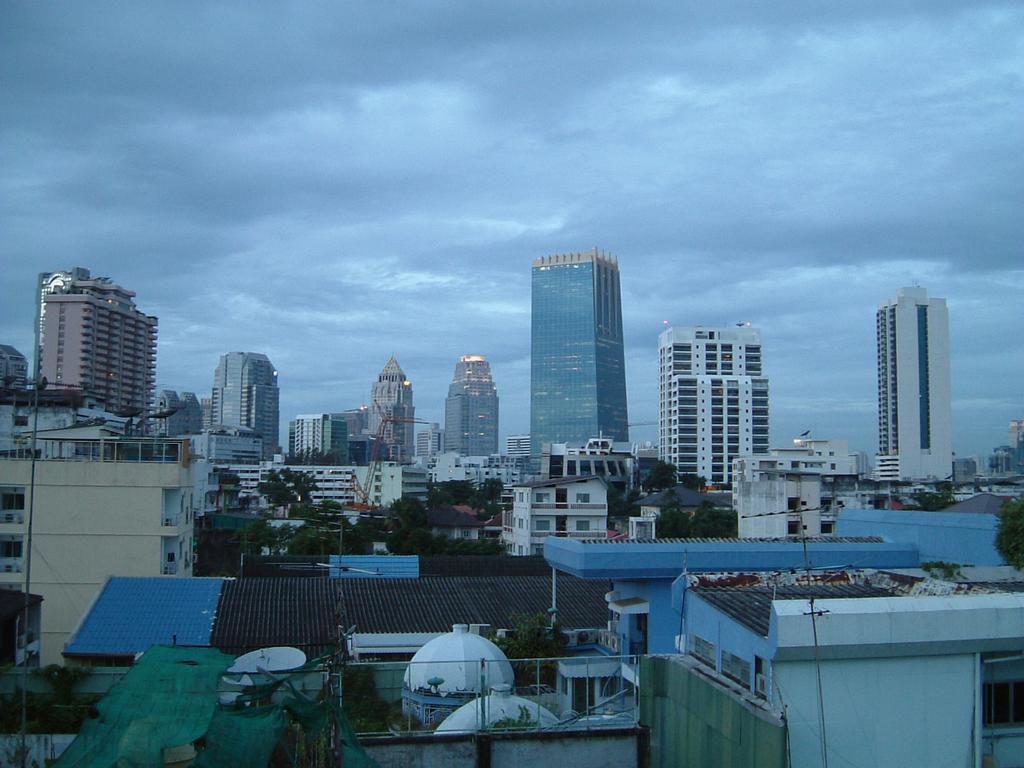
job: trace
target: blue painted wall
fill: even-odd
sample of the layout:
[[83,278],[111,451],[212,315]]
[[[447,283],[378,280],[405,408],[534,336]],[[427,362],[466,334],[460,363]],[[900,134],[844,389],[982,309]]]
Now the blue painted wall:
[[994,545],[999,517],[988,514],[860,509],[845,509],[838,519],[838,534],[844,536],[882,536],[892,541],[912,544],[918,548],[922,562],[939,560],[964,565],[993,566],[1006,564]]

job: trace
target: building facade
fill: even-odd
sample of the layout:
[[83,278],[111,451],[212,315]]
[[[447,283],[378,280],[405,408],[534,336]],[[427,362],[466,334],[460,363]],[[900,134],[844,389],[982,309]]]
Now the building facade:
[[211,402],[211,426],[247,427],[256,431],[263,440],[264,457],[272,456],[279,446],[279,403],[278,372],[264,353],[232,352],[221,356],[220,361],[215,371]]
[[576,477],[523,483],[513,487],[513,508],[503,513],[503,529],[502,540],[508,555],[521,556],[544,554],[544,540],[550,536],[575,539],[605,539],[607,535],[607,486],[600,477]]
[[952,471],[949,339],[948,311],[944,299],[929,298],[925,288],[909,287],[900,290],[897,297],[880,305],[876,315],[877,338],[879,457],[897,458],[899,479],[948,479]]
[[379,435],[381,442],[379,448],[381,458],[399,462],[410,461],[415,456],[413,391],[411,382],[392,355],[382,370],[372,388],[368,427],[371,435]]
[[662,460],[675,465],[681,474],[702,476],[711,485],[728,485],[731,480],[731,462],[737,456],[767,452],[769,444],[769,381],[764,375],[760,331],[752,327],[708,328],[698,327],[670,327],[659,335],[659,455]]
[[33,515],[31,592],[43,596],[40,664],[60,663],[63,644],[89,607],[108,576],[192,575],[192,537],[195,514],[200,508],[210,467],[204,462],[189,457],[185,441],[115,438],[92,440],[41,440],[41,456],[35,467],[36,500],[32,501],[32,462],[27,458],[0,458],[0,484],[5,510],[0,520],[0,588],[20,588],[24,581],[24,560],[29,504]]
[[156,414],[163,417],[154,419],[152,431],[159,436],[173,436],[197,434],[203,429],[201,404],[195,394],[191,392],[183,392],[179,395],[175,390],[161,390],[157,398],[156,409]]
[[530,456],[530,434],[516,434],[507,436],[505,442],[505,452],[507,456],[526,457]]
[[438,455],[444,451],[444,438],[445,432],[437,422],[431,422],[425,429],[421,429],[416,435],[416,456],[428,458]]
[[331,464],[348,464],[348,422],[344,415],[339,413],[311,414],[299,415],[289,423],[289,453],[294,457],[319,455],[323,460],[317,463]]
[[589,253],[564,254],[539,258],[533,262],[532,278],[531,389],[531,453],[539,457],[543,443],[559,442],[582,443],[595,436],[620,441],[628,441],[628,424],[621,303],[618,263],[614,258],[595,249]]
[[38,370],[52,385],[76,387],[91,395],[101,398],[110,412],[134,409],[148,411],[152,406],[155,386],[157,318],[138,311],[134,302],[134,293],[102,277],[92,278],[88,269],[76,268],[70,272],[44,273],[40,275],[39,340]]
[[18,388],[23,388],[27,385],[28,367],[26,358],[13,346],[0,344],[0,386]]
[[453,451],[464,455],[488,455],[498,452],[498,432],[499,402],[489,364],[483,355],[466,355],[461,357],[456,365],[453,380],[449,387],[445,408],[444,451]]

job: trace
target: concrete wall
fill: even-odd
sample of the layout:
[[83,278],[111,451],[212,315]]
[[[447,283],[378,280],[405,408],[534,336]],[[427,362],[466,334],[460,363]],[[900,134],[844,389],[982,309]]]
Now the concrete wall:
[[986,514],[892,510],[845,509],[837,519],[837,536],[882,536],[892,541],[913,544],[919,548],[921,562],[940,561],[973,565],[1005,565],[1004,560],[995,547],[995,537],[998,525],[998,516]]
[[780,719],[710,680],[696,670],[696,663],[683,657],[645,657],[641,662],[640,716],[642,725],[650,729],[649,765],[653,768],[786,768],[786,728]]
[[[904,768],[960,768],[974,765],[975,695],[979,674],[974,654],[951,656],[913,657],[824,661],[820,663],[828,763],[849,768],[876,768],[883,765]],[[775,662],[773,671],[777,690],[787,711],[792,768],[808,768],[821,765],[821,739],[815,662]]]
[[[177,576],[190,576],[192,531],[191,511],[195,509],[190,468],[174,463],[45,460],[36,462],[36,498],[34,503],[31,592],[42,595],[41,665],[60,662],[64,644],[90,606],[108,576],[160,576],[168,549],[176,551]],[[26,487],[26,505],[29,501],[30,461],[0,459],[0,484]],[[0,532],[24,536],[26,524],[2,524]],[[24,573],[2,573],[0,583],[22,584]],[[163,525],[165,512],[176,511],[175,525]],[[177,557],[179,543],[183,556]]]
[[494,768],[522,768],[526,766],[558,766],[562,768],[594,768],[598,766],[614,766],[618,768],[642,768],[641,756],[645,751],[640,729],[608,729],[584,731],[496,733],[401,737],[366,738],[360,742],[369,755],[383,768],[468,768],[485,765]]

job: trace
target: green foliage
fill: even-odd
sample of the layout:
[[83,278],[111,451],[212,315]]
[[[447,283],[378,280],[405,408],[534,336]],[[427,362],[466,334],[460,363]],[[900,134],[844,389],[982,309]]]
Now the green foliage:
[[259,492],[266,496],[271,506],[277,507],[284,506],[290,506],[297,503],[309,502],[312,492],[317,489],[315,479],[303,472],[287,469],[270,471],[266,481],[259,483],[258,488]]
[[656,524],[656,533],[659,538],[734,538],[738,532],[738,520],[734,511],[715,508],[710,502],[703,502],[692,516],[674,504],[663,508]]
[[1024,498],[1008,502],[1002,507],[996,538],[996,546],[1007,563],[1018,569],[1024,569]]
[[644,483],[644,488],[648,493],[674,487],[677,483],[677,469],[675,465],[661,461],[658,461],[651,469]]
[[630,490],[626,495],[617,485],[609,484],[607,489],[608,513],[610,518],[624,519],[639,514],[638,502],[642,496],[641,492],[636,489]]
[[318,449],[309,448],[302,451],[296,454],[290,454],[286,457],[285,464],[289,466],[338,466],[346,464],[348,457],[340,455],[332,451],[324,452]]
[[459,505],[466,505],[474,509],[483,510],[490,516],[496,514],[501,511],[500,499],[504,487],[501,481],[496,479],[487,479],[478,487],[473,485],[472,481],[447,481],[438,483],[428,482],[427,508],[434,508]]
[[[87,670],[56,665],[49,666],[31,671],[33,676],[45,680],[51,688],[51,692],[47,694],[29,692],[26,697],[27,709],[27,732],[32,733],[77,733],[86,717],[95,716],[94,704],[100,699],[99,695],[76,695],[73,691],[76,684],[88,674]],[[19,685],[10,696],[0,698],[0,733],[15,733],[20,730],[22,693]]]
[[707,484],[706,477],[690,474],[682,474],[679,478],[681,484],[686,488],[693,491],[702,492]]
[[[389,520],[391,530],[386,539],[388,550],[393,554],[444,555],[500,555],[505,551],[498,540],[452,540],[445,537],[432,535],[428,523],[426,507],[416,499],[404,498],[393,503]],[[450,485],[446,483],[437,485]]]
[[523,705],[519,705],[519,714],[517,718],[508,717],[497,720],[488,727],[492,730],[519,730],[529,728],[536,725],[537,721],[533,719],[527,706]]
[[949,507],[957,503],[950,487],[940,487],[937,492],[922,492],[918,493],[913,496],[913,503],[917,509],[925,511],[940,511]]
[[958,577],[962,577],[961,567],[959,564],[943,561],[929,561],[921,564],[921,568],[934,577],[942,579],[951,580]]
[[516,615],[517,624],[512,637],[498,638],[494,641],[509,659],[536,658],[555,658],[564,656],[568,639],[556,624],[552,629],[548,616],[543,613]]
[[397,703],[390,704],[379,698],[372,667],[347,665],[343,668],[342,679],[342,699],[344,711],[356,732],[388,732],[393,725],[403,722],[401,705]]

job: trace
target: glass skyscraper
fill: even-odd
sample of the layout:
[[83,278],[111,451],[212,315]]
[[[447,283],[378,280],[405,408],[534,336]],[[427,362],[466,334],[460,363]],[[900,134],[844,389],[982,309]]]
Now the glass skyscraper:
[[278,448],[279,428],[279,404],[278,373],[266,355],[261,353],[232,352],[221,356],[220,361],[215,371],[211,402],[211,424],[238,427],[247,427],[256,431],[263,440],[264,458],[271,458]]
[[615,258],[596,250],[588,253],[566,254],[539,258],[533,262],[532,279],[531,415],[531,452],[537,457],[544,442],[582,443],[591,438],[601,436],[615,440],[628,440],[628,427],[619,271]]

